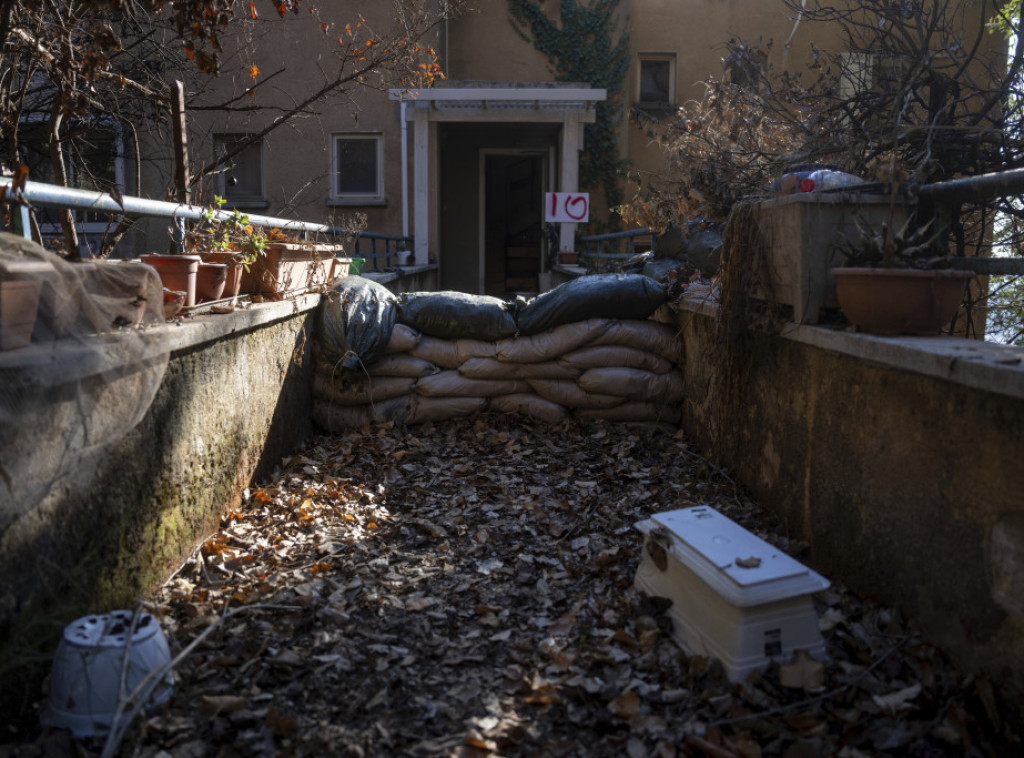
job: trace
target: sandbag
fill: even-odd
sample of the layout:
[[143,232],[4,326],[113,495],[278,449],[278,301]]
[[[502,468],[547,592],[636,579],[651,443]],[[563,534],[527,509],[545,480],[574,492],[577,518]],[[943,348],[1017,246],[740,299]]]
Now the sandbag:
[[367,363],[383,353],[391,338],[397,312],[396,297],[380,284],[359,276],[343,277],[325,296],[319,312],[319,342],[323,358],[331,364],[345,368],[353,368],[362,363]]
[[542,398],[569,408],[610,408],[625,402],[625,397],[586,392],[574,381],[538,379],[531,379],[529,383],[534,392]]
[[598,317],[625,319],[646,319],[666,300],[666,287],[652,278],[637,274],[597,274],[584,276],[571,280],[531,300],[518,314],[519,334],[534,335],[561,325]]
[[346,372],[333,377],[318,372],[314,374],[312,392],[314,398],[328,401],[336,404],[353,406],[371,404],[410,394],[415,387],[416,379],[409,377],[377,377],[371,378],[351,372]]
[[434,375],[419,379],[416,385],[416,389],[419,394],[430,397],[485,397],[531,391],[529,385],[524,381],[475,379],[464,377],[456,370],[446,370]]
[[681,410],[678,406],[664,405],[655,403],[633,402],[627,402],[612,408],[604,409],[580,409],[573,412],[574,417],[580,419],[597,418],[615,422],[654,422],[671,424],[678,427],[681,416]]
[[568,413],[567,409],[555,403],[551,402],[531,393],[522,393],[500,396],[491,398],[489,406],[491,410],[504,413],[520,413],[526,415],[535,420],[547,423],[559,423],[567,417]]
[[358,428],[387,420],[394,414],[400,414],[409,403],[412,396],[404,396],[369,405],[353,406],[335,404],[325,400],[313,399],[312,416],[315,425],[330,433],[339,433],[352,428]]
[[616,345],[605,346],[591,346],[567,353],[557,361],[560,365],[583,370],[592,368],[616,366],[643,369],[655,373],[662,374],[672,370],[674,363],[655,354],[640,349]]
[[421,333],[410,327],[404,324],[396,323],[393,328],[391,337],[383,353],[388,354],[402,353],[411,351],[417,347],[422,339]]
[[482,340],[469,339],[446,340],[433,337],[424,337],[416,347],[410,351],[411,355],[431,362],[445,369],[456,369],[467,360],[474,357],[493,357],[496,352],[496,343]]
[[657,354],[676,364],[682,363],[684,352],[683,341],[678,338],[676,329],[666,324],[650,320],[615,321],[600,334],[596,335],[591,344],[595,346],[610,345],[627,346]]
[[588,392],[621,396],[631,400],[664,403],[675,403],[681,401],[684,395],[684,383],[681,373],[677,370],[662,375],[641,369],[622,367],[591,368],[581,375],[578,381],[580,388]]
[[548,361],[537,363],[508,363],[492,358],[469,358],[458,367],[459,373],[466,377],[478,379],[552,379],[575,380],[583,371],[562,365],[554,361]]
[[442,369],[428,361],[406,354],[395,354],[376,359],[373,363],[366,366],[365,371],[371,376],[423,377],[438,373]]
[[517,327],[512,304],[494,297],[447,291],[420,293],[404,293],[399,297],[397,305],[397,321],[416,329],[426,335],[447,339],[469,338],[494,341],[515,335]]
[[411,425],[465,416],[485,410],[488,403],[487,398],[477,397],[421,397],[413,396],[405,408],[399,413],[393,414],[393,421],[407,425]]
[[590,343],[605,332],[615,321],[611,319],[596,318],[563,325],[542,333],[531,336],[502,340],[496,346],[496,357],[501,361],[511,363],[537,363],[558,358],[566,353]]

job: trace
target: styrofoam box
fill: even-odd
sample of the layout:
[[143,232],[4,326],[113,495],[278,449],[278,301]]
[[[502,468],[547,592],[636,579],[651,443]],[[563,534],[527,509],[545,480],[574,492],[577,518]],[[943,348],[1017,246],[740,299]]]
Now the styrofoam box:
[[657,514],[636,525],[645,535],[643,553],[634,581],[636,587],[647,594],[672,599],[668,614],[673,622],[673,636],[686,652],[720,659],[731,681],[743,680],[754,669],[764,670],[772,660],[787,662],[796,650],[804,650],[817,659],[826,655],[811,594],[829,588],[829,581],[710,507],[698,506]]

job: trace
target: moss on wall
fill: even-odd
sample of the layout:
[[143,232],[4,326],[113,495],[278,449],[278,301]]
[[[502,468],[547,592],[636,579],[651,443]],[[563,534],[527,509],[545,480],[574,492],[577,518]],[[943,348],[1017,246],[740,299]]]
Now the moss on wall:
[[197,541],[217,528],[221,513],[240,502],[243,489],[263,477],[311,431],[309,339],[314,319],[306,313],[173,354],[157,394],[141,422],[131,430],[102,462],[88,489],[56,491],[28,526],[5,534],[5,549],[0,558],[0,710],[13,722],[34,719],[31,706],[65,624],[84,614],[134,606],[138,599],[165,579],[193,549]]

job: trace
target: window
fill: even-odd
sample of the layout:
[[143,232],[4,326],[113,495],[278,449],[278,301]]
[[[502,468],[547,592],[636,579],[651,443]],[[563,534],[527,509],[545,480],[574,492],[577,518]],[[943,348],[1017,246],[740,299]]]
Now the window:
[[354,204],[370,204],[382,202],[384,198],[383,189],[383,165],[382,134],[334,134],[332,140],[332,163],[331,200]]
[[217,173],[217,194],[223,197],[227,205],[264,204],[262,140],[251,141],[251,136],[244,134],[222,134],[214,136],[214,154],[217,159],[240,148]]
[[673,105],[675,101],[675,54],[641,54],[640,59],[638,92],[640,105],[665,107]]
[[722,61],[727,81],[735,85],[746,92],[755,93],[761,90],[768,64],[767,55],[764,50],[741,45],[731,48],[730,52]]
[[[114,188],[124,190],[124,148],[119,125],[111,123],[90,124],[73,122],[62,140],[65,169],[69,186],[80,189],[107,192]],[[23,121],[20,129],[19,140],[20,159],[29,167],[29,180],[54,184],[56,179],[49,151],[48,127],[41,121]],[[102,232],[110,222],[111,217],[104,213],[84,211],[73,211],[80,233]],[[38,209],[38,218],[43,232],[58,228],[57,213],[51,209]]]

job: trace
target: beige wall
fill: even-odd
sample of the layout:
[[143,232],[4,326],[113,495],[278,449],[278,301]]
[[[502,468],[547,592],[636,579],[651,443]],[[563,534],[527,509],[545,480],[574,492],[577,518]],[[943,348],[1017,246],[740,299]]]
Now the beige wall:
[[[266,141],[265,168],[266,208],[252,211],[327,223],[358,210],[367,214],[369,230],[397,234],[402,228],[400,119],[397,105],[382,92],[360,88],[317,107],[315,112],[273,133]],[[629,16],[631,68],[624,84],[620,130],[621,155],[643,171],[658,173],[664,171],[664,156],[643,131],[627,122],[628,109],[638,98],[639,56],[644,53],[676,53],[675,95],[678,103],[701,96],[701,79],[723,75],[721,61],[727,39],[775,40],[770,63],[777,68],[803,68],[808,60],[812,35],[822,49],[836,46],[830,31],[819,24],[800,23],[787,49],[784,43],[794,31],[793,18],[780,0],[623,0],[620,9]],[[196,164],[209,159],[212,153],[211,134],[220,131],[251,131],[262,127],[324,81],[323,69],[329,71],[334,35],[323,36],[306,15],[259,23],[251,35],[236,41],[242,49],[251,50],[262,75],[255,81],[267,81],[255,98],[241,96],[239,104],[264,106],[262,110],[225,117],[193,109],[190,113],[190,150]],[[489,81],[550,81],[555,78],[549,60],[513,29],[506,0],[475,0],[467,14],[439,27],[434,40],[449,79]],[[340,131],[380,131],[384,136],[384,152],[386,205],[338,207],[327,204],[330,133]],[[217,95],[240,94],[252,83],[242,71],[206,82],[204,90],[190,84],[189,96],[196,104],[213,102]],[[145,165],[144,194],[162,198],[171,181],[166,161],[152,160]],[[389,3],[360,5],[372,28],[385,28],[389,23]],[[319,9],[341,25],[357,17],[353,3],[334,3]],[[166,156],[166,135],[140,135],[147,158]],[[148,222],[148,248],[167,247],[167,224],[163,221]],[[549,16],[558,17],[558,3],[550,0],[543,5]],[[203,202],[213,195],[208,183],[196,197]],[[981,40],[990,47],[1003,44],[999,38],[988,35]],[[410,156],[409,179],[412,188],[413,170]],[[460,181],[457,177],[445,177],[443,182]],[[285,73],[269,78],[282,67]],[[431,245],[432,253],[444,246]]]

